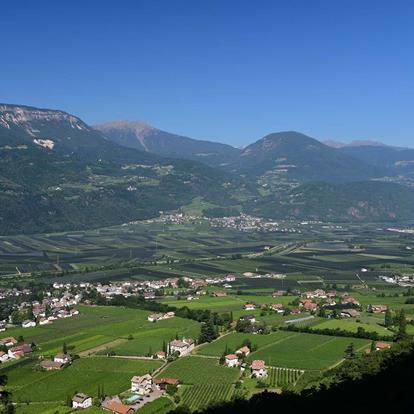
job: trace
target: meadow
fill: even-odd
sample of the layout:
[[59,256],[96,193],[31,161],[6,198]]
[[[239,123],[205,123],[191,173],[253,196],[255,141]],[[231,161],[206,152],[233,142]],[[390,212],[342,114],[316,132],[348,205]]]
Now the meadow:
[[29,401],[34,402],[65,402],[68,396],[72,396],[77,392],[83,392],[96,397],[99,386],[103,386],[105,391],[109,395],[116,394],[129,389],[132,376],[145,374],[158,368],[163,364],[159,361],[151,360],[129,360],[117,358],[97,357],[78,359],[68,368],[57,371],[42,371],[37,368],[37,361],[32,361],[19,365],[7,372],[9,382],[8,387],[13,394],[14,401],[19,402]]
[[281,340],[275,343],[271,343],[265,346],[261,347],[255,352],[251,353],[248,357],[249,362],[256,359],[261,359],[265,361],[267,365],[277,367],[294,368],[304,370],[324,370],[338,363],[343,359],[346,348],[353,342],[355,350],[361,351],[364,348],[370,346],[370,341],[362,339],[329,336],[301,333],[297,333]]
[[216,383],[225,384],[231,384],[237,381],[240,370],[219,365],[218,358],[210,358],[199,356],[186,356],[178,359],[170,364],[157,375],[158,378],[169,377],[178,378],[182,384],[212,384]]

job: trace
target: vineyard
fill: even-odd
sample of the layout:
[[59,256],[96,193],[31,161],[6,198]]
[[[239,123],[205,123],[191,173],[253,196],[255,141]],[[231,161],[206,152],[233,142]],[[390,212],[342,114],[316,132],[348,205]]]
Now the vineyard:
[[281,387],[291,385],[295,385],[299,378],[304,374],[303,370],[284,368],[271,368],[269,371],[268,383],[270,387]]
[[227,400],[231,398],[234,392],[234,386],[229,384],[225,385],[219,384],[213,385],[194,385],[186,387],[183,391],[182,396],[182,401],[192,410],[200,409],[209,405],[215,403]]

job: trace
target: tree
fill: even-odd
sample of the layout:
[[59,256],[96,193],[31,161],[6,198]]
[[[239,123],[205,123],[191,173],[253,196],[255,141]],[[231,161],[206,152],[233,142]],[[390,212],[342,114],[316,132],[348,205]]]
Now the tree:
[[62,350],[63,354],[67,354],[67,350],[68,351],[66,342],[64,342],[62,348]]
[[397,335],[398,339],[402,339],[406,337],[407,333],[406,334],[406,329],[407,323],[404,309],[401,309],[401,310],[398,316],[398,333]]
[[376,351],[376,348],[375,341],[373,341],[371,342],[370,351],[371,353]]
[[217,331],[214,325],[212,320],[211,319],[206,322],[204,322],[201,326],[201,330],[199,338],[199,343],[210,342],[217,338],[218,336]]
[[346,348],[345,353],[345,358],[348,359],[353,359],[355,356],[354,344],[353,343],[349,343],[351,344]]
[[393,325],[393,320],[391,311],[388,307],[385,313],[384,319],[384,323],[385,327],[389,328],[390,327]]

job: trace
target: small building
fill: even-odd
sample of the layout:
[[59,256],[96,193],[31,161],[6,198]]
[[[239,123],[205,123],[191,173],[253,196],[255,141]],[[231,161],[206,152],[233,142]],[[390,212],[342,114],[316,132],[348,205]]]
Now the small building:
[[236,351],[237,356],[238,355],[240,355],[245,354],[243,355],[248,356],[250,354],[250,350],[249,347],[245,346],[242,347]]
[[149,318],[147,318],[149,322],[155,322],[162,319],[163,317],[163,315],[161,314],[152,314],[147,317]]
[[266,363],[262,360],[253,360],[251,364],[251,376],[255,378],[259,378],[259,379],[267,377],[267,372],[265,364]]
[[375,349],[378,351],[382,350],[386,350],[391,349],[391,344],[386,342],[380,341],[379,341],[375,343]]
[[50,360],[42,360],[40,363],[41,368],[47,371],[53,370],[57,370],[62,368],[64,364],[63,363]]
[[281,304],[272,304],[271,306],[271,310],[272,310],[278,313],[283,313],[284,311],[284,306]]
[[158,359],[165,359],[166,357],[166,353],[162,351],[159,351],[155,353],[155,357]]
[[181,340],[174,340],[169,343],[169,353],[172,354],[178,352],[180,357],[188,354],[194,349],[195,343],[193,339],[189,338]]
[[225,356],[225,364],[230,368],[238,366],[239,364],[238,356],[235,354],[230,354]]
[[114,414],[133,414],[135,411],[132,407],[124,404],[118,399],[120,398],[113,398],[111,399],[106,399],[101,405],[102,408]]
[[244,315],[240,317],[240,320],[247,321],[249,321],[251,323],[255,323],[256,321],[256,319],[254,315]]
[[227,295],[227,293],[223,291],[217,291],[212,294],[216,297],[226,297]]
[[7,353],[0,351],[0,362],[3,363],[7,361],[8,361],[9,357]]
[[360,312],[358,310],[354,309],[343,309],[341,312],[341,316],[344,317],[358,317],[360,316]]
[[36,326],[36,322],[30,320],[26,320],[22,322],[22,327],[25,328],[35,327]]
[[175,378],[159,378],[161,379],[156,379],[155,382],[156,387],[160,390],[166,390],[167,386],[169,385],[174,386],[178,386],[179,384],[179,380]]
[[63,364],[67,364],[71,362],[72,360],[71,356],[69,354],[59,353],[54,357],[54,362],[57,362]]
[[134,376],[131,380],[131,392],[133,392],[137,393],[141,395],[144,395],[152,391],[152,379],[151,375],[147,374],[146,375],[140,376]]
[[244,306],[244,310],[255,310],[256,306],[255,304],[251,303],[246,303]]
[[39,325],[41,326],[46,325],[52,322],[49,319],[45,318],[40,318],[38,322]]
[[11,347],[17,344],[19,342],[13,337],[5,337],[7,338],[0,339],[0,345],[2,346]]
[[84,409],[88,408],[92,406],[93,402],[91,397],[83,393],[77,393],[72,399],[72,407],[76,409]]
[[373,313],[385,313],[388,309],[389,308],[385,305],[370,305],[370,308]]

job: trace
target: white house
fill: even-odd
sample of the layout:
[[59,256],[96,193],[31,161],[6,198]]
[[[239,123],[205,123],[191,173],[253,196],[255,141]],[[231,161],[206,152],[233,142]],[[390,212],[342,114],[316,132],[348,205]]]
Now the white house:
[[141,376],[134,376],[131,380],[131,392],[135,392],[141,395],[144,395],[151,391],[152,387],[152,377],[148,374]]
[[178,352],[180,357],[188,354],[194,349],[195,343],[193,339],[189,338],[186,339],[180,340],[174,340],[169,343],[169,353],[172,354],[176,352]]
[[59,363],[66,364],[70,362],[71,362],[71,356],[67,354],[62,353],[58,353],[54,358],[54,361]]
[[265,366],[265,362],[262,360],[253,360],[251,364],[251,376],[257,378],[263,378],[267,377],[267,371]]
[[24,322],[23,320],[22,327],[25,328],[34,327],[36,326],[36,322],[29,320],[25,320]]
[[255,310],[256,307],[255,304],[251,303],[246,303],[244,306],[244,310]]
[[2,363],[6,362],[9,358],[8,354],[4,352],[0,352],[0,362]]
[[238,356],[234,354],[230,354],[225,356],[225,362],[227,366],[231,368],[231,367],[235,367],[239,365]]
[[85,409],[91,407],[93,402],[91,397],[87,395],[82,393],[77,393],[72,399],[72,407],[76,409]]
[[41,318],[38,323],[40,324],[38,325],[45,325],[51,323],[49,322],[51,321],[46,318]]
[[237,350],[236,353],[238,355],[240,355],[245,354],[243,355],[247,356],[250,354],[250,350],[249,347],[245,346],[243,346],[243,347]]

